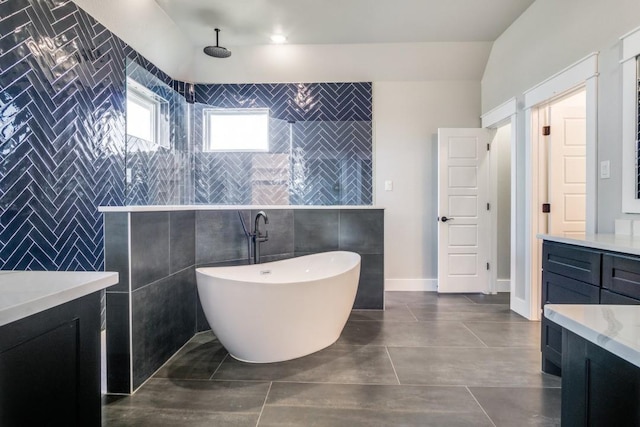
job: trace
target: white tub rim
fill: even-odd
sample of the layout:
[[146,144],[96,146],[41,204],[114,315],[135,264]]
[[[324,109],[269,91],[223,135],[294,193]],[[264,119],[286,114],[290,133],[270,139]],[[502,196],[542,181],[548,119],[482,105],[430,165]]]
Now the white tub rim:
[[[200,267],[196,268],[196,273],[225,280],[229,282],[241,284],[250,284],[269,285],[274,286],[279,285],[283,285],[311,283],[349,271],[358,266],[361,262],[362,257],[359,253],[351,251],[336,250],[334,251],[328,251],[288,258],[257,264],[244,264],[229,266],[218,266]],[[275,276],[267,275],[259,276],[262,280],[247,280],[247,278],[239,279],[228,276],[221,277],[211,274],[206,271],[214,269],[220,271],[238,269],[269,270],[269,266],[288,261],[295,262],[308,257],[325,258],[331,255],[339,255],[337,254],[346,255],[353,258],[353,262],[343,269],[330,275],[326,275],[301,279],[299,275],[288,280],[283,280]]]

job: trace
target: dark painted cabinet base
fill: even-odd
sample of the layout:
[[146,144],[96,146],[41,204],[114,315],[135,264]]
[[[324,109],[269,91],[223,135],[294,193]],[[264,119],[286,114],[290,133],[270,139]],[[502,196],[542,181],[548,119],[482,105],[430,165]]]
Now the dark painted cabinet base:
[[571,332],[563,329],[562,374],[562,418],[561,423],[562,427],[581,426],[640,426],[640,368],[620,358]]
[[100,369],[100,298],[97,292],[84,297],[6,325],[0,328],[0,426],[100,426],[101,420]]

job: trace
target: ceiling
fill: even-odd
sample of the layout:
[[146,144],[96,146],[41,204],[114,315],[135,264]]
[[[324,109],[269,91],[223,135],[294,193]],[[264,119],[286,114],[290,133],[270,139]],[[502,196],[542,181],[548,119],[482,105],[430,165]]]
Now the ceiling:
[[269,36],[277,32],[285,35],[289,44],[305,45],[326,44],[418,43],[425,42],[492,42],[535,1],[533,0],[398,0],[390,1],[368,0],[155,0],[195,48],[215,44],[214,28],[221,28],[220,45],[227,47],[264,45],[270,43]]

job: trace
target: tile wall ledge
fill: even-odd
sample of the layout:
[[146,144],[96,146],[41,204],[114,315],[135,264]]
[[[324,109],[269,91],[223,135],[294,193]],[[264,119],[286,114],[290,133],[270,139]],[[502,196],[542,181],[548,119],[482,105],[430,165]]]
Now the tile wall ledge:
[[176,211],[188,211],[229,210],[267,210],[302,209],[333,210],[331,209],[348,210],[385,209],[384,207],[372,205],[332,205],[326,206],[304,205],[152,205],[150,206],[102,206],[98,207],[98,211],[103,213],[114,212],[153,212]]

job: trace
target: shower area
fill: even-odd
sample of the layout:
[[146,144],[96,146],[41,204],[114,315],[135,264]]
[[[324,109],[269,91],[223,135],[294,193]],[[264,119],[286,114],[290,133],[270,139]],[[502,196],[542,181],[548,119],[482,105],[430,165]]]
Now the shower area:
[[125,159],[126,205],[133,205],[372,205],[372,142],[371,83],[224,84],[206,85],[164,81],[134,61],[127,59],[127,129]]

